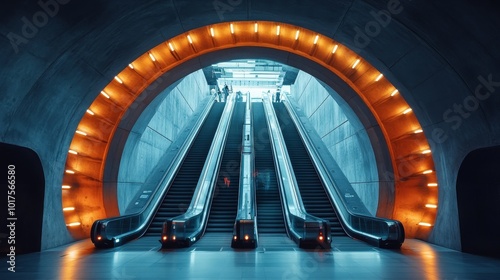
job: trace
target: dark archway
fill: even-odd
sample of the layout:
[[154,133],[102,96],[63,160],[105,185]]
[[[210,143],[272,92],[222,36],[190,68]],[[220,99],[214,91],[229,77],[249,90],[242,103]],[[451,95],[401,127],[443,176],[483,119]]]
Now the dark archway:
[[15,255],[40,251],[42,242],[42,227],[44,204],[45,180],[41,162],[39,156],[31,149],[15,145],[0,143],[0,165],[2,169],[2,180],[1,187],[2,193],[1,214],[2,226],[0,229],[0,244],[2,255],[6,254],[9,259],[8,261],[15,260]]
[[457,194],[461,239],[462,251],[470,253],[498,257],[500,257],[500,240],[497,235],[500,231],[500,224],[499,220],[500,214],[500,174],[500,146],[493,147],[475,150],[468,154],[463,161],[458,173],[457,184]]

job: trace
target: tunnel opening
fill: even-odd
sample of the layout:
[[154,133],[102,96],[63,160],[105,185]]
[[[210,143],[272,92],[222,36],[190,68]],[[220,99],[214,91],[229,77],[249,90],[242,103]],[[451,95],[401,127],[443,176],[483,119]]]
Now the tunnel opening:
[[[116,201],[116,178],[123,147],[134,123],[144,109],[159,92],[193,71],[217,62],[251,56],[273,60],[303,69],[341,94],[347,106],[353,109],[367,131],[374,150],[380,177],[386,194],[381,194],[376,215],[402,220],[409,236],[417,236],[426,240],[434,222],[436,210],[429,211],[421,201],[409,198],[424,192],[421,188],[437,187],[437,178],[430,148],[417,117],[398,89],[378,70],[347,47],[327,37],[310,30],[288,24],[272,22],[259,22],[259,33],[253,32],[256,22],[233,22],[201,27],[176,36],[148,51],[127,65],[109,83],[96,97],[79,124],[69,148],[63,183],[73,185],[71,202],[78,205],[75,227],[67,227],[72,235],[81,238],[85,237],[95,219],[119,213]],[[260,33],[266,29],[273,32]],[[67,225],[74,222],[67,219]],[[222,33],[231,35],[221,37]],[[278,28],[281,33],[274,32]],[[86,149],[90,145],[94,149]]]
[[[275,61],[257,58],[246,58],[216,63],[196,71],[181,79],[174,88],[168,87],[147,107],[135,123],[123,149],[118,175],[116,194],[120,215],[128,214],[138,210],[152,191],[149,181],[164,170],[174,156],[169,151],[180,144],[174,144],[185,129],[191,126],[188,119],[198,115],[185,110],[188,103],[198,108],[206,106],[205,99],[214,97],[215,102],[224,102],[223,87],[227,84],[231,96],[237,100],[249,98],[257,103],[267,96],[271,97],[274,102],[291,102],[307,116],[308,121],[321,138],[357,193],[373,215],[377,212],[379,197],[379,187],[378,168],[373,149],[367,133],[357,116],[336,91],[302,70]],[[363,164],[363,168],[359,169],[359,164]],[[200,89],[199,85],[207,83]]]

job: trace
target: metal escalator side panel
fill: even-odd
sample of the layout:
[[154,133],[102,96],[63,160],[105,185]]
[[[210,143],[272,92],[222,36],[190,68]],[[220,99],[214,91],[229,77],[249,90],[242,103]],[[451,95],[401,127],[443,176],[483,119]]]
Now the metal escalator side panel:
[[255,171],[254,137],[252,123],[253,125],[252,114],[252,104],[249,92],[246,95],[244,118],[240,139],[241,143],[240,154],[240,173],[239,171],[240,181],[238,187],[238,191],[237,214],[234,222],[231,240],[231,248],[255,248],[259,245],[259,240],[256,215]]

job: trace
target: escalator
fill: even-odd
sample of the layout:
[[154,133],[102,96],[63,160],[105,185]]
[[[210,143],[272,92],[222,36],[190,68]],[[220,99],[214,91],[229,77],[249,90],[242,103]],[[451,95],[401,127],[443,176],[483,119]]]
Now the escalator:
[[277,181],[274,162],[271,148],[267,123],[265,116],[263,104],[260,102],[253,102],[252,109],[254,136],[255,167],[258,177],[256,186],[257,208],[257,226],[259,234],[266,233],[286,233],[285,223],[283,217],[282,206]]
[[331,229],[331,234],[335,236],[345,236],[346,234],[341,225],[334,209],[327,195],[324,187],[317,173],[315,168],[295,126],[291,119],[289,114],[283,103],[273,103],[274,108],[283,134],[288,152],[293,168],[299,188],[302,200],[307,213],[322,219],[329,221]]
[[155,215],[145,235],[151,235],[160,236],[162,231],[163,222],[168,218],[174,217],[184,213],[187,209],[191,201],[201,173],[202,169],[220,120],[224,107],[225,103],[215,103],[212,108],[187,154],[169,189]]
[[213,198],[206,230],[206,232],[223,232],[232,233],[234,223],[237,214],[240,166],[243,127],[245,112],[245,103],[236,101],[227,138]]

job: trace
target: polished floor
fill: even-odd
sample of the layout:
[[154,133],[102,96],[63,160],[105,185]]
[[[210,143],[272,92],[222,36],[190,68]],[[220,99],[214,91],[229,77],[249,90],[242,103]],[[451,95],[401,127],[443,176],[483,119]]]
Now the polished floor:
[[1,257],[2,269],[0,273],[0,279],[500,279],[500,260],[467,254],[444,248],[413,239],[406,240],[401,249],[397,250],[380,249],[346,237],[335,238],[332,250],[304,250],[297,248],[293,242],[281,235],[266,235],[259,237],[260,247],[254,250],[235,250],[227,246],[221,246],[230,236],[226,234],[209,234],[190,248],[171,250],[161,250],[158,238],[145,237],[117,248],[101,250],[95,249],[89,239],[37,253],[16,256],[15,272],[9,272],[5,256]]

